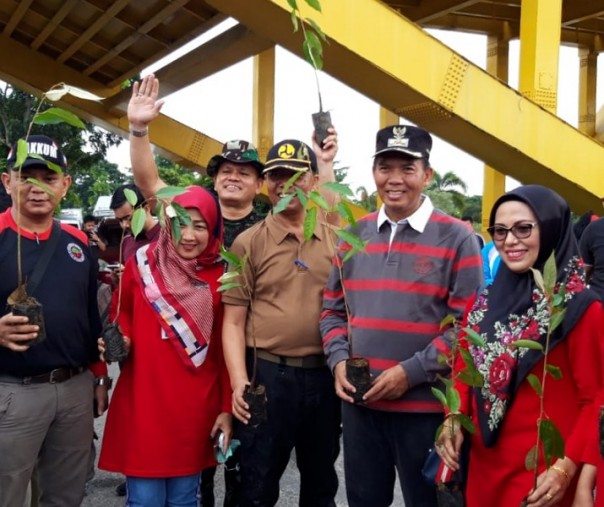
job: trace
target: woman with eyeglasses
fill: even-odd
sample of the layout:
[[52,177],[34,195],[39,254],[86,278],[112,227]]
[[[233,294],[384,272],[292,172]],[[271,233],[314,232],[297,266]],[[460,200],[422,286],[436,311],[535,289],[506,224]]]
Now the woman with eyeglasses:
[[[602,309],[596,295],[586,288],[584,274],[572,228],[569,206],[559,195],[544,186],[527,185],[507,193],[497,200],[490,214],[489,231],[501,256],[502,262],[493,284],[480,291],[466,313],[464,325],[470,327],[483,338],[485,346],[472,345],[462,334],[461,345],[469,352],[482,380],[482,387],[471,387],[461,381],[459,375],[466,367],[462,356],[456,358],[453,377],[461,398],[460,412],[470,417],[476,428],[475,433],[469,435],[462,429],[457,412],[448,414],[437,443],[437,451],[447,466],[454,470],[459,468],[461,447],[465,437],[470,439],[466,496],[467,506],[518,507],[526,497],[528,507],[572,505],[577,476],[583,457],[586,430],[593,422],[593,401],[598,390],[600,375],[599,349]],[[565,442],[563,457],[557,458],[546,468],[541,446],[539,451],[537,488],[533,488],[534,471],[525,468],[525,458],[537,441],[537,430],[540,414],[540,398],[527,378],[543,380],[544,354],[537,350],[515,347],[516,340],[537,341],[545,350],[549,318],[546,296],[536,282],[531,268],[543,272],[545,263],[553,253],[556,267],[556,291],[566,310],[562,323],[551,333],[547,361],[553,374],[547,373],[543,400],[545,417],[555,424]]]

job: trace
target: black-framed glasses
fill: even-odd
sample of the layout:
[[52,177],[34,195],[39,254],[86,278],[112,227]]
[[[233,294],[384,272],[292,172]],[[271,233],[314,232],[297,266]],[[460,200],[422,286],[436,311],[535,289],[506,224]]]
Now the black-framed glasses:
[[533,229],[539,224],[535,223],[520,223],[522,224],[517,224],[509,228],[499,225],[492,226],[487,229],[494,241],[504,241],[507,237],[508,233],[510,232],[518,239],[525,239],[531,236]]

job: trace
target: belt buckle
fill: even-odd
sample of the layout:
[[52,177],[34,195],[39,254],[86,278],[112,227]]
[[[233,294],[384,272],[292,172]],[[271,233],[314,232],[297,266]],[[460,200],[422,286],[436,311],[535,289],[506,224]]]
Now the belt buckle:
[[49,375],[49,380],[47,381],[51,384],[55,384],[55,383],[59,382],[59,381],[55,379],[55,375],[57,375],[60,371],[59,369],[55,369],[51,371]]

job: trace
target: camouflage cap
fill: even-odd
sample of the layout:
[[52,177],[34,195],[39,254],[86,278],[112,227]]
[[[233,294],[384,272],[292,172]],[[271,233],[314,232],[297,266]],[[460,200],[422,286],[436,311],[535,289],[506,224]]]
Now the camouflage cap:
[[316,156],[312,148],[303,142],[297,140],[287,139],[276,144],[269,150],[265,167],[264,173],[277,168],[284,168],[299,172],[306,172],[310,170],[315,174],[318,173],[318,169]]
[[255,146],[250,142],[243,140],[232,140],[227,142],[223,146],[222,153],[214,156],[210,159],[207,165],[207,173],[211,178],[216,175],[221,164],[227,161],[237,164],[251,164],[257,171],[260,177],[265,166],[260,160],[258,152]]

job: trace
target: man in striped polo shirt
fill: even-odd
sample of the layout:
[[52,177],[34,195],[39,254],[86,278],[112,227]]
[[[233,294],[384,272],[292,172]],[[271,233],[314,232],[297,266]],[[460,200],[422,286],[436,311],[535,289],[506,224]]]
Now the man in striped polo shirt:
[[[450,313],[460,320],[465,306],[482,282],[481,258],[477,243],[472,233],[458,220],[434,208],[428,196],[421,193],[433,177],[429,161],[432,139],[428,132],[418,127],[398,125],[385,128],[378,132],[373,168],[374,180],[383,205],[378,212],[366,216],[351,231],[367,242],[366,252],[355,255],[340,267],[334,264],[324,295],[321,332],[329,366],[334,373],[336,393],[344,401],[342,410],[344,455],[347,495],[350,507],[384,507],[392,504],[395,472],[399,474],[405,505],[412,507],[437,506],[435,488],[423,483],[421,470],[442,418],[442,408],[431,392],[431,387],[438,384],[438,375],[446,375],[448,370],[437,357],[449,350],[450,337],[440,331],[440,321]],[[370,362],[372,385],[360,404],[355,404],[350,394],[354,389],[346,378],[345,360],[353,356],[367,358]]]

